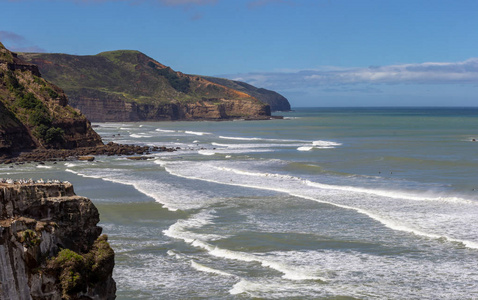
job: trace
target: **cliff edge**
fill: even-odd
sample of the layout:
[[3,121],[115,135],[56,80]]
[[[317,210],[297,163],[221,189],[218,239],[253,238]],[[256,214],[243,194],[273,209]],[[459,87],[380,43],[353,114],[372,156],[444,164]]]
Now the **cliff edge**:
[[108,244],[106,235],[100,236],[102,229],[97,226],[99,214],[96,208],[89,199],[74,194],[73,186],[69,183],[50,183],[16,182],[0,180],[0,299],[115,299],[116,285],[112,277],[114,262],[114,253]]

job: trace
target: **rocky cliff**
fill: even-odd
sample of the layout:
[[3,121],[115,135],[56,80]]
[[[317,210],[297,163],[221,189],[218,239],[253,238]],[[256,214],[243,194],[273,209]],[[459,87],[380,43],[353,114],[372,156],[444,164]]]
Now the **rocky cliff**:
[[285,97],[274,91],[269,90],[262,88],[258,88],[252,85],[248,84],[244,82],[226,79],[224,78],[210,77],[202,76],[207,80],[248,94],[256,98],[265,103],[269,104],[271,108],[271,111],[290,111],[291,107],[289,101]]
[[75,195],[73,187],[70,183],[50,183],[17,182],[13,183],[0,183],[0,299],[114,299],[116,288],[112,275],[114,263],[114,253],[107,242],[107,236],[100,236],[102,229],[98,227],[99,217],[97,209],[89,199]]
[[198,76],[184,74],[173,70],[138,51],[121,50],[102,53],[90,56],[80,56],[61,54],[31,53],[25,53],[20,56],[31,63],[37,64],[45,78],[63,88],[69,97],[72,106],[79,109],[92,121],[133,121],[222,119],[246,118],[251,119],[266,119],[270,117],[270,106],[262,102],[246,92],[233,89]]
[[37,66],[20,59],[16,54],[9,51],[0,43],[0,156],[22,150],[38,148],[62,148],[69,149],[102,144],[101,139],[92,129],[90,123],[83,114],[69,106],[67,97],[61,89],[43,79]]

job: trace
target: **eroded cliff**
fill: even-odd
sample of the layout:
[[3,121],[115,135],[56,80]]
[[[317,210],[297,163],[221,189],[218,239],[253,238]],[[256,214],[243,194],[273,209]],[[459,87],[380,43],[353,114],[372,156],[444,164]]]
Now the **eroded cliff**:
[[114,299],[116,288],[112,275],[114,263],[114,253],[107,242],[106,235],[100,236],[102,229],[97,226],[99,214],[96,208],[89,199],[74,194],[73,186],[69,183],[42,183],[0,183],[0,299]]
[[270,106],[244,91],[240,91],[208,80],[199,76],[185,74],[175,71],[140,52],[136,51],[121,50],[102,53],[90,56],[80,56],[61,54],[31,53],[23,53],[21,57],[31,63],[37,64],[45,78],[62,87],[68,95],[72,106],[79,109],[92,121],[141,121],[174,120],[229,119],[239,118],[254,119],[268,119],[270,115]]

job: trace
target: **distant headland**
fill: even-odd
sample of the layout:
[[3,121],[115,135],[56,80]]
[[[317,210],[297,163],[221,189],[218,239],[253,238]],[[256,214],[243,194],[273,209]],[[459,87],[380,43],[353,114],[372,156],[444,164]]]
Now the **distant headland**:
[[23,59],[38,66],[40,71],[45,78],[63,89],[68,96],[71,106],[80,110],[90,120],[95,122],[185,120],[269,119],[272,111],[286,111],[291,109],[287,99],[275,92],[258,88],[245,83],[226,79],[185,74],[175,71],[138,51],[126,50],[119,50],[86,56],[40,53],[23,53],[18,55]]

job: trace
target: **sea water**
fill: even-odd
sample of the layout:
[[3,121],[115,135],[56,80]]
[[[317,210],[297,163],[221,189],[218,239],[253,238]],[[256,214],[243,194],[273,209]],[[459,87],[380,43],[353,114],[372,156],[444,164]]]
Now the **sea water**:
[[102,227],[116,253],[114,276],[118,286],[117,299],[199,299],[477,299],[478,293],[478,141],[478,109],[474,108],[354,108],[327,109],[303,108],[283,113],[284,119],[265,121],[199,122],[98,123],[96,129],[106,142],[173,147],[178,151],[153,153],[150,160],[136,161],[117,156],[97,156],[94,162],[64,162],[15,166],[0,166],[1,177],[68,180],[73,183],[77,194],[91,198],[100,211]]

